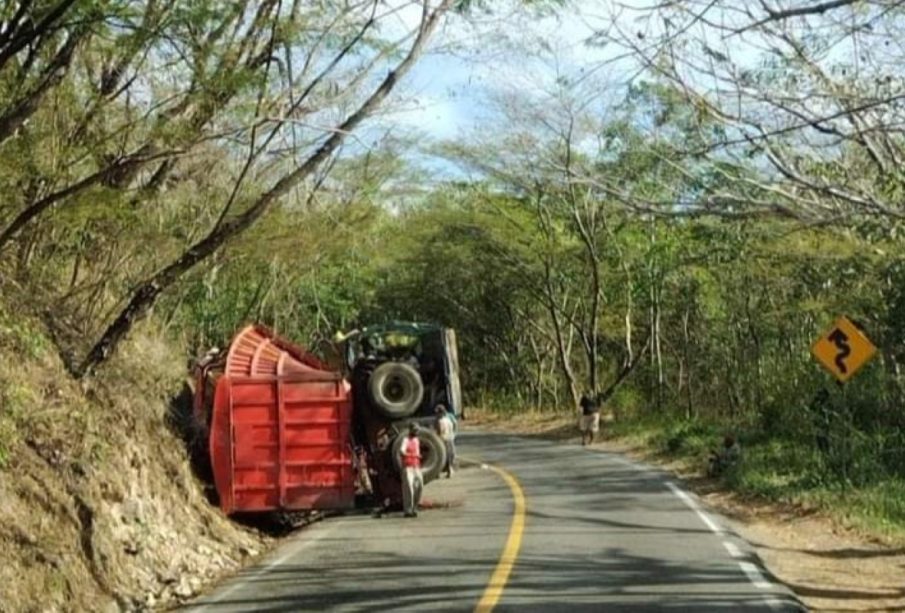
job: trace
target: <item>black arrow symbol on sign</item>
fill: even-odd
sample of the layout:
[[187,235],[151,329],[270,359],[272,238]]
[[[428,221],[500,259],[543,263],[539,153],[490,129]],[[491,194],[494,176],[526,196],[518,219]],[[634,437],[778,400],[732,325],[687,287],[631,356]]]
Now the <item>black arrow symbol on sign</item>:
[[828,339],[835,344],[839,351],[839,352],[835,358],[835,363],[842,374],[847,374],[847,366],[843,360],[851,354],[851,349],[848,343],[849,339],[847,335],[842,330],[837,328],[828,337]]

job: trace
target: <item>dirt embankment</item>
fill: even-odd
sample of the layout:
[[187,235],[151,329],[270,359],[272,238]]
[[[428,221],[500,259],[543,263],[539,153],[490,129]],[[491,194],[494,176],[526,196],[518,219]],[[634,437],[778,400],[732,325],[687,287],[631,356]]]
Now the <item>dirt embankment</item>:
[[98,378],[81,385],[69,378],[37,321],[11,315],[9,306],[0,302],[0,561],[0,611],[139,610],[158,607],[186,598],[214,577],[233,571],[266,546],[269,538],[228,521],[209,501],[187,462],[185,447],[169,424],[171,397],[184,384],[184,360],[150,324],[142,326]]
[[[858,531],[813,509],[792,505],[781,505],[744,497],[721,488],[720,483],[702,476],[702,468],[664,460],[649,449],[628,445],[625,441],[606,439],[591,449],[621,453],[655,464],[677,475],[711,507],[730,520],[733,529],[754,546],[757,553],[771,574],[790,587],[812,611],[905,611],[905,543]],[[572,444],[580,443],[575,420],[567,416],[544,414],[525,414],[506,419],[473,410],[466,427],[499,430]]]

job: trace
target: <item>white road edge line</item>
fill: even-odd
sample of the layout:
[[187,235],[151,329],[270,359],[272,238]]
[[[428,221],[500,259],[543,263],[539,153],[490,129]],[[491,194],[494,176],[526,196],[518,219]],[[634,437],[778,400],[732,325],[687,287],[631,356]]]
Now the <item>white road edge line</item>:
[[724,530],[711,518],[705,513],[690,495],[671,482],[666,482],[667,487],[689,507],[694,511],[710,530],[717,534],[723,534]]
[[[311,535],[294,547],[290,547],[284,554],[261,567],[252,574],[245,577],[233,577],[236,581],[233,585],[219,593],[215,597],[206,599],[197,606],[189,609],[195,613],[202,613],[210,606],[222,601],[242,587],[248,582],[258,578],[275,567],[280,565],[292,557],[315,544],[330,534],[338,524],[338,522],[331,522],[325,528]],[[315,525],[324,525],[320,523]]]
[[[666,482],[667,487],[701,518],[700,519],[716,534],[723,535],[726,531],[716,524],[713,519],[706,514],[692,497],[672,482]],[[737,561],[741,569],[756,589],[770,589],[774,586],[767,580],[756,565],[750,562]],[[728,541],[722,541],[725,548],[733,558],[741,558],[744,554],[736,545]],[[766,604],[773,610],[780,610],[783,606],[781,601],[774,599],[765,599]]]
[[[717,524],[697,503],[691,496],[672,482],[667,481],[666,486],[690,508],[694,511],[710,530],[719,535],[723,535],[727,532]],[[770,589],[774,586],[765,578],[756,565],[750,562],[738,562],[741,569],[755,587],[759,589]],[[728,541],[721,541],[732,558],[742,558],[745,554],[734,544]],[[773,610],[781,610],[785,607],[782,600],[775,598],[767,598],[763,601]],[[642,471],[647,471],[644,467],[619,457],[610,458],[620,464]]]
[[773,585],[768,581],[767,581],[756,565],[750,562],[739,562],[739,564],[742,569],[754,586],[760,589],[770,589]]
[[741,558],[745,556],[742,552],[735,544],[728,541],[723,541],[724,546],[733,558]]
[[[672,482],[667,481],[666,486],[690,508],[694,511],[710,530],[719,535],[723,535],[727,532],[715,522],[700,506],[695,499]],[[750,562],[739,561],[738,564],[751,583],[758,589],[770,589],[774,586],[767,580],[756,565]],[[730,556],[737,559],[746,556],[735,544],[728,541],[722,541]],[[783,610],[784,602],[777,598],[767,598],[763,601],[773,610]],[[611,458],[618,463],[645,472],[646,468],[635,463],[618,457]]]

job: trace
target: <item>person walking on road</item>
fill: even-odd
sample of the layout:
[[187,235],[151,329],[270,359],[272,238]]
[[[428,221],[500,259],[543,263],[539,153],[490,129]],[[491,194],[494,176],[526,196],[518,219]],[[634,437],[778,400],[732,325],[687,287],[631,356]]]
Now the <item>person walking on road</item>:
[[579,419],[579,427],[582,437],[582,447],[593,443],[596,434],[599,430],[599,423],[600,419],[599,406],[596,400],[590,392],[585,392],[581,397],[579,404],[580,404],[581,415]]
[[444,405],[441,404],[436,406],[437,420],[437,431],[439,436],[445,445],[447,458],[446,469],[448,479],[453,475],[456,458],[455,445],[455,425],[449,412]]
[[421,469],[421,457],[420,442],[417,435],[418,427],[413,422],[409,427],[408,434],[404,440],[400,452],[403,468],[402,481],[404,517],[417,517],[417,510],[420,502],[423,486],[423,479]]

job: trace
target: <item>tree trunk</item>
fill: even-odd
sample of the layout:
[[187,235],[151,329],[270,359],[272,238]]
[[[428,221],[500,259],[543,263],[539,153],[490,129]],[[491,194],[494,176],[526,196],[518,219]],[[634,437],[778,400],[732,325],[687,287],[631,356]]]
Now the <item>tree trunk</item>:
[[440,20],[455,0],[444,0],[435,10],[425,17],[408,53],[362,104],[359,108],[337,127],[330,136],[301,166],[282,178],[243,213],[217,226],[204,238],[189,248],[180,258],[139,285],[126,306],[109,326],[73,373],[77,379],[90,374],[107,359],[136,323],[146,316],[160,294],[178,279],[229,241],[249,228],[278,200],[307,177],[343,143],[347,136],[365,119],[370,116],[395,87],[399,80],[414,65]]
[[[567,348],[563,334],[563,325],[559,314],[558,309],[553,300],[553,296],[549,296],[548,310],[553,324],[557,347],[557,354],[561,369],[568,386],[572,402],[574,407],[578,406],[579,397],[574,373],[571,366],[570,359],[570,352]],[[548,291],[552,291],[551,287]]]
[[75,195],[87,189],[103,182],[108,178],[116,176],[120,173],[134,169],[145,161],[138,153],[111,163],[104,168],[71,185],[50,194],[30,204],[14,218],[0,234],[0,252],[24,226],[61,200]]
[[4,142],[36,112],[41,101],[47,92],[62,80],[73,58],[73,54],[77,45],[82,38],[82,34],[74,33],[69,38],[40,76],[39,81],[31,90],[22,95],[21,99],[15,102],[13,107],[0,116],[0,143]]
[[648,334],[643,343],[641,350],[636,353],[634,359],[625,363],[613,382],[602,392],[597,396],[598,402],[603,403],[607,402],[617,390],[619,386],[623,383],[634,370],[637,365],[643,358],[651,344],[651,335],[649,330]]
[[60,21],[67,12],[76,4],[76,0],[63,0],[46,12],[44,16],[38,23],[34,24],[29,12],[30,7],[34,2],[29,0],[19,2],[19,9],[12,19],[6,23],[7,27],[5,32],[0,36],[0,70],[20,51],[29,46],[40,47],[45,41],[52,40],[51,32],[57,29]]
[[689,316],[689,311],[686,307],[682,317],[683,327],[683,361],[685,365],[686,377],[686,418],[690,420],[695,417],[693,407],[693,380],[690,353]]
[[655,288],[654,293],[655,297],[654,310],[655,314],[654,319],[653,342],[657,369],[657,407],[658,411],[662,410],[663,401],[664,379],[664,373],[661,343],[661,322],[662,312],[660,302],[660,293],[659,288]]

